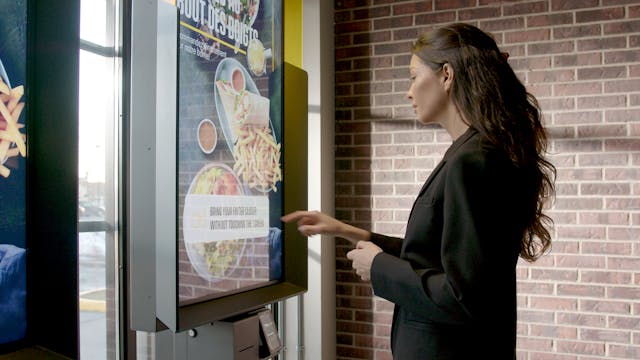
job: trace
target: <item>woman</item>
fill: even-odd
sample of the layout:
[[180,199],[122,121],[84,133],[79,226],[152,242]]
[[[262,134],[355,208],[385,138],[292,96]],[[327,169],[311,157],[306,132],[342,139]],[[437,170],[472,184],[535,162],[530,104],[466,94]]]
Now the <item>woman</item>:
[[534,97],[527,92],[490,36],[472,25],[454,24],[433,31],[419,38],[414,44],[410,66],[411,85],[407,95],[421,123],[438,123],[455,139],[421,189],[410,213],[404,239],[390,237],[357,228],[317,212],[296,211],[283,217],[284,222],[297,221],[299,231],[305,235],[330,234],[350,240],[356,247],[346,255],[356,272],[364,280],[370,280],[375,294],[395,304],[390,346],[395,359],[515,359],[516,329],[516,266],[519,256],[528,261],[534,261],[550,247],[550,233],[544,226],[551,221],[542,211],[545,200],[552,194],[555,167],[542,157],[546,148],[546,136],[540,120],[540,111]]

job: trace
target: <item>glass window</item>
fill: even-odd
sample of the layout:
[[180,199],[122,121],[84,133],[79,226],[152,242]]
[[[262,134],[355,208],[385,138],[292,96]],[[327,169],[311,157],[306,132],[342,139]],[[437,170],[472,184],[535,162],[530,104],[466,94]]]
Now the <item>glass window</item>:
[[81,12],[79,90],[79,147],[78,170],[79,186],[78,190],[79,268],[79,313],[80,355],[82,359],[118,359],[120,351],[120,329],[118,253],[119,249],[117,201],[118,186],[118,159],[121,91],[120,87],[122,75],[118,49],[119,39],[119,5],[117,0],[81,0]]

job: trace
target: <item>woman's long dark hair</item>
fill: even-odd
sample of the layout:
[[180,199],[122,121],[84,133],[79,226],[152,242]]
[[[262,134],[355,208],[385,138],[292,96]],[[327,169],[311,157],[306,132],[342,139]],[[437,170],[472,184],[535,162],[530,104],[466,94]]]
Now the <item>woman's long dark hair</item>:
[[454,77],[451,95],[455,104],[469,125],[485,135],[492,143],[501,148],[508,154],[515,166],[526,170],[530,175],[535,191],[531,193],[526,229],[521,242],[520,256],[528,261],[534,261],[549,249],[551,244],[551,235],[546,226],[553,223],[552,218],[542,213],[546,200],[552,197],[554,192],[555,167],[544,156],[547,146],[547,136],[541,121],[541,112],[537,101],[533,95],[529,93],[517,77],[507,61],[508,55],[501,53],[493,38],[478,28],[467,24],[458,23],[436,29],[422,36],[414,43],[413,53],[436,72],[447,62],[453,69]]

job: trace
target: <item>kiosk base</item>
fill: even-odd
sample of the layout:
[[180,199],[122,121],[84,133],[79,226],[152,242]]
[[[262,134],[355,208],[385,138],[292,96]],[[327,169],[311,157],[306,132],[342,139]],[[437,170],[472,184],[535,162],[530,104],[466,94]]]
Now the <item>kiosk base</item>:
[[226,360],[263,360],[275,358],[282,347],[273,320],[270,310],[264,309],[259,311],[241,315],[195,328],[181,333],[176,333],[166,330],[156,334],[156,360],[203,360],[207,359]]

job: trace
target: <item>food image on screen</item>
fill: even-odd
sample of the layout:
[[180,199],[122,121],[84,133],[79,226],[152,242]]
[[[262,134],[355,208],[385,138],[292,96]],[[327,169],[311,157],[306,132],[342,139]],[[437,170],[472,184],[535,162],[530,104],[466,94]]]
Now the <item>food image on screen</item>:
[[9,177],[11,170],[5,164],[9,158],[19,156],[26,157],[26,139],[25,134],[21,132],[25,125],[18,122],[24,107],[24,102],[20,101],[24,93],[24,87],[21,85],[11,89],[6,73],[0,62],[0,139],[0,176],[5,178]]
[[[277,191],[277,183],[282,180],[280,159],[281,155],[281,146],[275,138],[269,117],[270,99],[259,95],[258,91],[246,70],[240,63],[232,59],[224,59],[218,68],[216,76],[215,96],[217,105],[217,110],[223,131],[233,155],[235,162],[233,169],[248,187],[261,193],[267,193],[271,191]],[[240,91],[233,83],[233,76],[239,73],[243,74],[245,85]]]
[[[191,263],[199,275],[209,281],[216,281],[230,275],[235,269],[243,253],[246,239],[235,239],[198,243],[191,242],[185,239],[185,246]],[[188,192],[189,194],[210,195],[243,195],[243,190],[237,177],[229,167],[220,163],[213,163],[204,167],[195,177]]]
[[234,265],[238,260],[242,253],[245,243],[238,240],[226,240],[228,241],[223,241],[199,244],[195,244],[193,245],[201,256],[204,256],[206,262],[208,273],[215,277],[224,277],[232,270]]
[[234,169],[237,173],[249,187],[264,193],[271,191],[277,191],[276,183],[282,179],[280,164],[280,144],[276,142],[269,127],[261,127],[248,125],[240,128],[238,140],[234,148],[233,155],[235,160]]
[[[264,236],[249,236],[243,219],[259,219],[258,215],[251,217],[250,205],[259,199],[267,199],[263,196],[254,196],[227,164],[219,162],[212,162],[203,166],[192,179],[185,198],[183,218],[183,239],[181,243],[186,254],[180,273],[180,298],[183,304],[198,298],[213,297],[270,282],[273,272],[270,268],[271,255],[269,230],[265,228]],[[226,225],[217,230],[212,224],[218,222]]]

